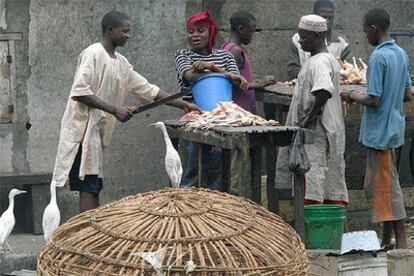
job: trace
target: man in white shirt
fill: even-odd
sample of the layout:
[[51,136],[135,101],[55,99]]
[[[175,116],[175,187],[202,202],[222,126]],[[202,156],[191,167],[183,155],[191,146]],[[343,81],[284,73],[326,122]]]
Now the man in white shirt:
[[[298,32],[301,38],[300,42],[303,50],[309,52],[311,56],[305,62],[299,73],[292,100],[287,117],[286,125],[306,128],[312,130],[314,134],[313,144],[305,145],[312,168],[305,174],[306,191],[304,204],[333,204],[346,206],[348,202],[348,193],[345,181],[345,162],[344,158],[345,138],[345,131],[339,92],[340,66],[334,57],[328,51],[324,42],[327,32],[327,23],[325,19],[313,14],[302,17],[299,23]],[[292,173],[288,168],[289,153],[287,148],[281,148],[278,156],[276,174],[276,189],[290,189]]]

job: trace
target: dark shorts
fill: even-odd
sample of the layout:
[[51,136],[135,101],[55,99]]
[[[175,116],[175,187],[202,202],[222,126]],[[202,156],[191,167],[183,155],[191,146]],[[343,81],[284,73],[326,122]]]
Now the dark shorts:
[[81,161],[82,147],[81,144],[69,174],[69,180],[70,190],[72,191],[87,192],[98,196],[103,187],[103,183],[102,178],[98,178],[98,175],[86,175],[83,181],[79,178],[79,173]]

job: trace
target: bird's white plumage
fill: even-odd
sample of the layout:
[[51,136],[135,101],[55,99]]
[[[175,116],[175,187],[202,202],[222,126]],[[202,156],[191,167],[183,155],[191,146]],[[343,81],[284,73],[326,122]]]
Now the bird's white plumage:
[[47,205],[44,211],[42,221],[42,226],[44,234],[44,238],[47,242],[59,226],[60,222],[60,212],[57,204],[56,195],[56,186],[53,181],[50,185],[51,198],[50,203]]
[[3,213],[0,217],[0,244],[3,248],[4,250],[4,246],[5,242],[7,245],[7,239],[13,229],[15,224],[14,209],[14,197],[19,194],[26,193],[26,191],[24,191],[16,189],[12,189],[9,193],[9,205],[7,209]]
[[9,210],[7,210],[1,215],[0,220],[0,244],[3,245],[14,227],[15,223],[15,218],[12,209],[10,213]]
[[167,130],[163,122],[158,122],[153,124],[151,124],[161,129],[163,134],[166,146],[165,165],[167,174],[171,182],[172,187],[178,188],[180,183],[183,171],[180,157],[178,153],[173,146],[170,138],[169,138]]

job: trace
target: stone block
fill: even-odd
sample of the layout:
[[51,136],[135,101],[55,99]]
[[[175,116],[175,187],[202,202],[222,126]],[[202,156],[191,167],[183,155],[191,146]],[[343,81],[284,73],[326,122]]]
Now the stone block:
[[414,275],[414,251],[412,250],[407,250],[398,249],[389,251],[388,250],[387,257],[388,275],[393,276],[409,276]]
[[336,257],[337,261],[338,271],[338,276],[358,275],[373,276],[387,276],[387,257],[385,252],[375,254],[375,255],[369,252],[365,252],[363,253],[353,254]]
[[43,212],[50,200],[50,182],[46,182],[48,183],[43,183],[35,185],[24,185],[26,191],[28,191],[28,199],[25,205],[26,207],[26,213],[25,224],[27,232],[32,232],[35,234],[43,234],[42,225],[42,220]]
[[21,253],[17,254],[13,253],[0,253],[0,274],[4,275],[4,274],[24,269],[30,270],[34,270],[36,269],[37,257],[35,254],[31,254]]
[[333,250],[306,250],[309,260],[311,269],[311,273],[314,275],[323,276],[332,276],[337,275],[338,268],[337,267],[337,261],[336,257],[329,257],[325,255]]

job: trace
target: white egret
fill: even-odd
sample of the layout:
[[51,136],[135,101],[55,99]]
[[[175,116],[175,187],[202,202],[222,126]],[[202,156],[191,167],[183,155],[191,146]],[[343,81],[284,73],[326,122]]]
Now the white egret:
[[7,239],[12,231],[14,227],[15,223],[14,210],[14,197],[19,194],[26,193],[26,191],[24,191],[17,189],[13,188],[9,193],[9,205],[6,211],[1,215],[0,220],[0,244],[3,248],[4,252],[6,252],[4,245],[5,244],[6,244],[10,252],[13,252],[10,246],[7,241]]
[[50,189],[51,197],[50,202],[46,207],[43,214],[42,222],[42,226],[44,234],[44,238],[47,242],[59,226],[60,222],[60,212],[57,204],[56,195],[56,186],[54,182],[52,181],[50,185]]
[[183,171],[180,157],[178,153],[175,149],[168,134],[167,130],[163,122],[157,122],[151,125],[161,129],[162,133],[163,133],[164,139],[166,145],[165,164],[167,174],[171,182],[172,187],[178,188],[180,183]]

